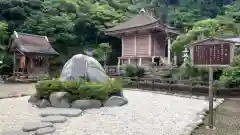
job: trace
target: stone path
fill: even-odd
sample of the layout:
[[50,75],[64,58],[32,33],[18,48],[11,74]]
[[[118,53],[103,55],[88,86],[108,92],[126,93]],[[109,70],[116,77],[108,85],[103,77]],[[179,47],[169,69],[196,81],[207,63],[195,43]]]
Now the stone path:
[[81,115],[82,114],[82,110],[78,109],[66,108],[68,109],[62,108],[43,108],[45,109],[41,109],[41,111],[40,116],[42,117],[41,121],[35,122],[28,122],[24,123],[23,128],[22,126],[22,131],[9,131],[1,132],[0,135],[39,135],[43,135],[50,134],[56,131],[55,123],[56,124],[62,123],[66,122],[68,117],[77,117]]

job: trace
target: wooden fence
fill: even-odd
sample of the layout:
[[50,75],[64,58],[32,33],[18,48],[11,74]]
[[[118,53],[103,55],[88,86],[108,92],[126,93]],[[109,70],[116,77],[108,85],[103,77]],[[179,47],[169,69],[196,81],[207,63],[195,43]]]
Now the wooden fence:
[[[207,81],[184,80],[182,80],[164,79],[148,78],[135,78],[127,77],[113,76],[113,78],[118,78],[122,79],[125,87],[136,88],[141,89],[145,89],[155,91],[163,91],[171,93],[186,93],[196,95],[208,95],[209,86],[209,82]],[[220,83],[216,82],[213,82],[213,86],[214,96],[223,97],[239,97],[240,95],[240,87],[236,88],[226,88],[222,87]]]

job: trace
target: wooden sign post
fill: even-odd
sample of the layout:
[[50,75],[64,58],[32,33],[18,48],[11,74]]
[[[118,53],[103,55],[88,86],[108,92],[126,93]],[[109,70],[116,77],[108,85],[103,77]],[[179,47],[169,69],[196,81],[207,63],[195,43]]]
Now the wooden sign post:
[[209,126],[207,126],[211,129],[214,129],[213,108],[213,68],[221,67],[225,67],[230,65],[234,52],[235,43],[234,43],[220,39],[213,38],[209,38],[192,44],[190,48],[191,50],[191,57],[193,66],[200,67],[204,67],[209,69],[209,116]]

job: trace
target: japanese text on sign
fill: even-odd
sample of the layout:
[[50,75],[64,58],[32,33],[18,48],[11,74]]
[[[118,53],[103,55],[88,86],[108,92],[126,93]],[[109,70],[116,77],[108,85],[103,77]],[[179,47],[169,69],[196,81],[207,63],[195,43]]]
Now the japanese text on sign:
[[230,44],[210,44],[208,45],[195,45],[193,48],[193,64],[196,65],[229,65],[230,63],[230,52],[231,54],[230,48]]

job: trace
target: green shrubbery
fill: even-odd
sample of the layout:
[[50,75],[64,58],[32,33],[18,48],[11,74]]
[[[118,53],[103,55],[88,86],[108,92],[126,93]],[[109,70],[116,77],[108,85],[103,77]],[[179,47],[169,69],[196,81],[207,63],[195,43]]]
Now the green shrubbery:
[[127,77],[143,77],[145,74],[145,69],[144,68],[140,66],[131,65],[127,65],[124,67],[124,71],[123,75]]
[[222,76],[220,78],[221,83],[226,87],[229,88],[239,87],[240,85],[240,68],[238,67],[231,67],[229,68],[228,68],[224,70],[223,71]]
[[103,84],[101,83],[89,82],[83,81],[85,80],[71,81],[67,81],[63,82],[59,80],[47,80],[38,82],[36,85],[37,94],[41,97],[39,98],[49,99],[50,94],[53,92],[67,92],[67,98],[71,101],[79,99],[95,99],[103,101],[110,97],[112,95],[119,95],[122,91],[122,85],[120,80],[114,79],[110,79],[109,81]]

